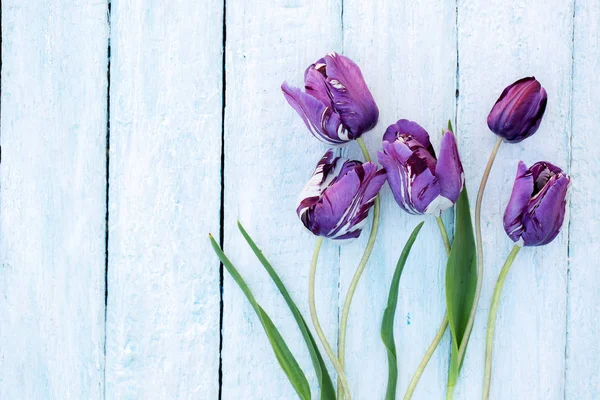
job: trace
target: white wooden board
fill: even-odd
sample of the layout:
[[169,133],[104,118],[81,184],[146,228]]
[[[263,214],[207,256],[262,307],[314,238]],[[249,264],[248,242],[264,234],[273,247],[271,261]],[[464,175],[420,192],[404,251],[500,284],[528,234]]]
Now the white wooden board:
[[[487,128],[486,117],[505,86],[522,77],[535,75],[548,92],[548,103],[543,122],[535,135],[519,144],[503,144],[493,168],[483,202],[482,223],[485,269],[481,300],[467,355],[455,394],[456,398],[475,399],[481,396],[484,354],[485,328],[493,290],[502,265],[512,246],[503,229],[502,216],[512,189],[518,161],[522,160],[528,165],[541,160],[549,161],[563,168],[568,168],[571,128],[571,86],[573,11],[572,2],[539,0],[526,3],[518,1],[458,1],[459,92],[457,129],[470,197],[474,200],[482,173],[496,138]],[[506,280],[498,311],[494,348],[491,399],[562,399],[564,395],[565,341],[566,323],[568,230],[564,229],[561,235],[548,246],[522,249]]]
[[0,166],[0,399],[101,399],[103,395],[104,355],[105,185],[107,54],[108,29],[105,2],[87,3],[47,0],[25,5],[22,1],[3,0],[2,5],[2,35],[1,128],[2,162]]
[[566,385],[565,399],[572,400],[600,398],[600,362],[598,338],[600,334],[600,284],[598,278],[600,262],[600,204],[594,184],[600,175],[598,136],[593,133],[600,122],[600,114],[597,100],[600,89],[600,83],[594,78],[600,66],[600,3],[592,1],[578,1],[575,8],[574,55],[572,113],[572,134],[571,173],[572,177],[571,210],[569,237],[569,299],[567,311]]
[[[304,230],[295,213],[298,196],[327,147],[310,135],[301,119],[286,102],[280,89],[282,81],[303,87],[304,69],[328,52],[341,50],[341,1],[297,0],[260,4],[254,1],[230,0],[227,4],[226,86],[225,137],[225,248],[262,305],[273,320],[314,387],[316,380],[310,357],[296,324],[281,296],[238,232],[236,223],[239,218],[276,269],[305,316],[309,320],[307,296],[309,266],[315,239]],[[280,368],[257,317],[240,290],[225,272],[223,344],[223,399],[295,399],[295,392]],[[339,247],[328,243],[323,247],[317,272],[317,306],[323,328],[334,347],[336,342],[339,263]]]
[[216,399],[219,391],[219,264],[208,242],[208,232],[219,233],[220,197],[220,160],[222,93],[221,51],[222,47],[222,5],[213,2],[204,4],[182,0],[165,3],[139,1],[112,1],[111,48],[109,242],[106,371],[106,399],[170,398],[191,399]]

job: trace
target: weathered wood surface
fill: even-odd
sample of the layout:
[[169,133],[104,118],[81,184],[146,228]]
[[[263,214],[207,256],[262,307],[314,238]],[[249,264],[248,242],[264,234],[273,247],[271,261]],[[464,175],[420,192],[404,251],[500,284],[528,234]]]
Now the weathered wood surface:
[[19,1],[3,0],[2,5],[2,64],[1,133],[2,157],[0,183],[0,398],[5,399],[101,399],[103,394],[104,355],[105,187],[105,164],[107,61],[108,28],[105,1],[77,5],[75,1],[41,1],[28,5]]
[[167,3],[114,0],[111,9],[110,166],[106,372],[106,398],[133,399],[150,398],[213,399],[218,397],[219,331],[219,264],[208,242],[208,232],[220,233],[220,169],[222,86],[221,54],[222,46],[222,6],[213,1],[205,4],[180,0]]
[[[281,332],[314,387],[316,380],[309,354],[294,320],[278,291],[237,230],[236,221],[241,221],[276,269],[305,316],[309,320],[307,294],[309,267],[315,238],[305,231],[295,213],[298,195],[310,177],[318,160],[326,150],[326,146],[311,136],[300,118],[287,104],[280,89],[283,80],[298,86],[303,83],[304,69],[328,51],[341,51],[341,0],[308,0],[273,2],[268,5],[246,0],[229,0],[227,6],[225,145],[225,213],[224,217],[225,249]],[[224,282],[223,359],[223,399],[289,399],[297,396],[280,368],[257,317],[240,290],[226,273]],[[317,272],[317,306],[323,328],[332,344],[336,344],[339,265],[339,247],[327,243],[322,249]]]
[[[429,131],[435,148],[449,118],[455,125],[472,203],[495,136],[487,129],[486,116],[503,87],[523,76],[535,75],[549,92],[547,113],[537,134],[518,145],[502,145],[484,198],[485,276],[479,311],[455,399],[478,399],[481,395],[485,324],[496,277],[511,245],[500,223],[519,161],[549,160],[571,172],[573,184],[565,229],[549,247],[522,249],[505,283],[497,322],[491,399],[600,399],[598,243],[600,239],[600,205],[595,192],[600,166],[596,128],[599,124],[597,71],[600,67],[600,4],[596,1],[465,1],[368,2],[359,0],[199,1],[111,1],[41,0],[33,4],[4,0],[2,6],[2,36],[0,208],[0,399],[135,399],[288,399],[297,397],[276,361],[258,319],[237,286],[225,272],[221,281],[219,264],[210,247],[207,232],[223,238],[223,246],[285,338],[314,388],[316,379],[308,353],[286,304],[236,229],[240,219],[273,264],[308,320],[307,292],[309,264],[315,239],[304,231],[295,214],[297,197],[326,146],[314,139],[278,90],[283,80],[301,86],[305,67],[329,51],[343,52],[360,65],[380,109],[380,124],[364,137],[374,157],[386,127],[402,117],[417,121]],[[403,214],[386,186],[382,193],[382,220],[378,243],[357,290],[349,322],[346,367],[355,399],[381,399],[384,395],[388,364],[378,333],[392,273],[403,243],[421,218]],[[398,397],[402,396],[415,369],[444,316],[444,252],[434,219],[427,220],[402,277],[395,329],[400,363]],[[347,245],[324,244],[317,273],[317,306],[326,334],[335,348],[343,298],[367,240],[367,236]],[[446,335],[424,374],[413,399],[444,398],[450,335]],[[359,160],[363,158],[354,142],[342,152]],[[451,230],[453,215],[449,211],[444,217]]]

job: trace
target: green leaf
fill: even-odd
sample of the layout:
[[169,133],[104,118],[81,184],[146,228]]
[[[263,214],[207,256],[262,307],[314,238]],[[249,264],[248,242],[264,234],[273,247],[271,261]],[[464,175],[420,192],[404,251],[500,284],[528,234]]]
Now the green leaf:
[[321,354],[318,349],[317,344],[306,323],[303,317],[283,283],[273,268],[239,221],[238,222],[238,228],[254,253],[260,261],[281,293],[284,298],[296,321],[308,348],[321,390],[321,400],[336,400],[336,395],[335,390],[330,376]]
[[450,118],[448,121],[448,130],[451,132],[453,132],[453,129],[452,124]]
[[463,359],[458,359],[459,349],[464,341],[468,341],[469,337],[465,334],[466,328],[473,304],[477,281],[476,258],[476,249],[468,197],[466,187],[461,193],[455,207],[456,220],[454,238],[446,269],[446,299],[449,324],[452,338],[451,359],[448,380],[448,386],[453,387],[455,384],[462,366]]
[[397,362],[396,349],[393,332],[394,318],[398,300],[399,281],[412,246],[416,238],[424,223],[422,222],[416,226],[405,245],[399,259],[392,279],[386,308],[384,312],[381,329],[381,338],[387,350],[388,360],[388,381],[385,400],[395,400],[398,373]]
[[212,246],[215,252],[229,273],[241,289],[257,314],[272,347],[278,362],[290,381],[300,398],[304,400],[311,400],[311,395],[310,388],[307,380],[303,372],[284,340],[268,315],[256,301],[251,291],[241,276],[211,235],[209,235]]

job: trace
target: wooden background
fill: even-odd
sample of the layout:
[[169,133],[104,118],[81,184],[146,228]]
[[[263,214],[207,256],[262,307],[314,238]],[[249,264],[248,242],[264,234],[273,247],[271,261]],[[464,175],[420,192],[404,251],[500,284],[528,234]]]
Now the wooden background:
[[[519,161],[548,160],[568,170],[573,180],[570,208],[562,233],[550,246],[523,249],[509,275],[499,308],[492,399],[600,399],[600,280],[600,201],[598,195],[600,106],[600,2],[596,0],[420,0],[416,1],[316,0],[169,0],[2,0],[0,219],[0,399],[295,399],[248,302],[226,273],[222,274],[208,242],[208,231],[222,238],[224,246],[291,347],[314,387],[316,380],[308,354],[286,305],[237,232],[235,221],[240,219],[274,264],[305,315],[309,264],[314,238],[304,232],[294,212],[297,196],[326,146],[312,138],[296,113],[286,103],[278,88],[284,80],[300,86],[305,67],[329,51],[339,51],[358,62],[380,108],[380,124],[364,137],[372,153],[378,149],[384,128],[401,117],[416,120],[431,133],[436,147],[445,121],[453,119],[472,199],[495,139],[486,127],[486,116],[503,87],[523,76],[536,75],[550,94],[546,116],[537,134],[520,144],[502,146],[484,200],[483,224],[486,268],[480,308],[455,399],[478,399],[481,391],[485,322],[495,279],[512,244],[502,229],[501,218]],[[407,235],[421,219],[400,212],[387,187],[382,192],[383,219],[378,244],[357,291],[349,324],[348,373],[355,399],[383,399],[388,368],[378,329],[394,265]],[[444,252],[434,221],[428,218],[402,278],[395,330],[400,362],[399,397],[444,315]],[[327,336],[335,343],[341,301],[366,241],[366,236],[343,248],[326,242],[318,268],[317,304]],[[414,399],[443,399],[449,358],[448,333],[424,374]],[[355,142],[345,152],[359,158]],[[451,225],[452,212],[443,217]]]

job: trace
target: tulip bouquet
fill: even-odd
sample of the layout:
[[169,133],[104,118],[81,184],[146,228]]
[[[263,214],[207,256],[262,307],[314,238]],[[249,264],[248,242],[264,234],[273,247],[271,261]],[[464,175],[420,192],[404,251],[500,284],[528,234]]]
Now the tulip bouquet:
[[[462,166],[451,122],[443,132],[439,152],[435,152],[427,131],[415,122],[400,118],[385,130],[377,157],[380,167],[373,162],[361,136],[378,125],[379,111],[358,66],[347,57],[332,52],[308,67],[304,75],[304,91],[283,83],[282,90],[286,100],[300,116],[313,136],[332,147],[324,153],[301,194],[296,212],[304,227],[317,237],[310,269],[308,295],[310,315],[318,339],[337,375],[337,387],[333,384],[328,368],[308,325],[275,270],[242,225],[237,223],[241,233],[276,285],[294,317],[309,351],[319,384],[318,391],[320,400],[351,399],[348,380],[344,371],[346,329],[353,296],[375,244],[380,217],[379,192],[386,180],[400,209],[410,214],[431,215],[435,218],[448,256],[446,270],[446,313],[433,340],[413,376],[403,399],[410,399],[428,362],[448,328],[452,334],[451,361],[448,374],[447,399],[451,399],[463,363],[481,292],[483,272],[483,250],[480,217],[484,191],[492,165],[502,142],[517,143],[534,134],[539,127],[546,108],[547,94],[535,78],[524,78],[507,87],[492,108],[487,121],[489,128],[498,138],[484,172],[476,200],[473,226]],[[521,247],[546,245],[556,237],[563,222],[570,179],[561,169],[548,162],[540,161],[528,168],[523,162],[518,163],[516,180],[504,216],[504,227],[508,236],[515,244],[501,271],[490,308],[486,342],[483,399],[488,399],[490,389],[494,327],[500,294],[510,267]],[[365,228],[371,208],[373,216],[368,242],[346,294],[340,321],[337,354],[321,328],[315,305],[315,272],[323,239],[344,243],[359,237]],[[311,389],[305,375],[272,320],[255,299],[249,287],[211,235],[212,246],[224,266],[241,289],[257,314],[281,367],[301,399],[311,399]],[[386,399],[395,399],[398,370],[393,330],[400,278],[412,246],[423,224],[421,221],[413,230],[399,258],[390,286],[388,301],[382,317],[381,337],[388,354],[388,375]],[[340,157],[336,149],[356,140],[362,151],[364,162]],[[455,226],[452,243],[441,218],[442,212],[455,206]]]

